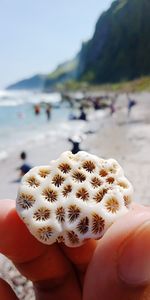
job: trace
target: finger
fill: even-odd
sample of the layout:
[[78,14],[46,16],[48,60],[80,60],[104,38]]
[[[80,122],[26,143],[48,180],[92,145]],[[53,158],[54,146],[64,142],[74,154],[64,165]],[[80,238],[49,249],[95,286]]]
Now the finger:
[[47,247],[47,246],[39,242],[31,235],[26,227],[18,215],[15,208],[15,201],[11,200],[0,200],[0,252],[7,256],[8,257],[15,262],[23,262],[28,261],[37,257],[41,255],[46,251]]
[[[16,212],[15,205],[15,201],[11,200],[5,200],[0,202],[0,242],[0,251],[12,260],[23,273],[24,269],[24,275],[26,276],[31,273],[31,270],[35,269],[35,274],[32,274],[32,278],[30,277],[31,280],[35,280],[43,278],[44,273],[46,277],[47,264],[47,260],[51,260],[50,264],[53,271],[54,276],[62,274],[54,274],[56,270],[61,269],[67,269],[66,265],[64,265],[64,258],[62,261],[62,252],[60,256],[60,251],[57,245],[50,246],[50,247],[39,242],[30,234],[28,230],[24,224],[18,216]],[[79,270],[85,270],[95,249],[96,245],[96,241],[88,241],[86,244],[78,248],[69,248],[63,245],[63,249],[66,255],[71,261],[72,263],[76,264]],[[38,266],[35,268],[36,262],[36,258],[38,258]],[[55,253],[55,256],[52,255],[52,252]],[[44,259],[42,258],[44,253]]]
[[118,299],[127,300],[141,300],[150,299],[150,225],[150,213],[143,208],[139,212],[131,211],[123,218],[117,221],[107,232],[101,240],[94,254],[86,274],[83,300],[97,300],[101,299],[108,300],[120,300]]
[[[52,274],[56,277],[60,277],[63,269],[68,270],[68,264],[67,260],[63,255],[59,248],[56,244],[49,246],[43,244],[36,240],[30,233],[23,222],[18,216],[16,212],[15,205],[15,201],[11,200],[1,200],[0,203],[0,252],[7,256],[10,259],[26,273],[31,273],[30,278],[32,280],[43,279],[44,273],[47,278],[47,262],[50,262]],[[33,269],[35,274],[31,274]],[[38,260],[38,267],[36,265]]]
[[81,300],[81,290],[77,280],[73,269],[70,263],[62,253],[57,245],[53,245],[49,246],[48,250],[43,254],[39,257],[31,261],[23,263],[15,264],[17,268],[22,274],[33,282],[37,295],[37,299],[42,299],[42,300],[46,299],[55,300],[55,299],[70,300],[71,291],[75,291],[71,297],[74,300]]
[[[83,246],[74,248],[70,248],[62,244],[62,246],[61,246],[64,252],[67,257],[76,267],[79,272],[85,272],[90,261],[97,246],[97,241],[90,239],[92,240],[88,240]],[[132,203],[132,207],[131,209],[137,212],[141,212],[141,210],[148,209],[136,203]]]
[[[92,240],[88,240],[83,246],[74,248],[70,248],[62,244],[62,246],[61,246],[64,252],[67,257],[75,266],[79,273],[83,274],[85,273],[89,263],[97,246],[97,241],[90,239]],[[140,205],[135,203],[132,203],[132,207],[131,209],[137,212],[141,211],[142,208],[142,210],[147,209]]]
[[73,298],[79,300],[81,292],[76,278],[71,264],[64,255],[60,249],[56,244],[49,246],[43,244],[37,241],[30,233],[22,221],[18,216],[16,212],[15,205],[15,201],[11,200],[0,200],[0,252],[10,258],[15,264],[21,273],[36,284],[38,290],[48,290],[49,286],[49,293],[52,288],[54,292],[58,293],[58,287],[62,286],[66,299],[70,299],[70,295],[69,292],[71,288],[75,290]]
[[70,248],[64,245],[61,246],[64,252],[67,257],[76,267],[79,271],[84,272],[86,269],[91,259],[96,247],[97,243],[95,240],[88,240],[86,243],[79,247],[74,248]]
[[4,280],[0,279],[0,296],[2,300],[18,300],[18,299],[13,291],[9,285]]
[[55,282],[49,281],[39,282],[34,284],[36,296],[36,300],[57,300],[55,299],[64,300],[81,300],[82,298],[80,290],[79,292],[79,288],[74,282],[72,276],[69,276],[63,280],[61,279],[54,283]]
[[84,277],[89,263],[95,250],[97,243],[95,240],[88,240],[85,244],[79,247],[74,248],[70,248],[64,245],[62,245],[62,248],[64,253],[68,259],[72,262],[77,274],[77,276],[79,279],[80,285],[83,286],[84,281]]

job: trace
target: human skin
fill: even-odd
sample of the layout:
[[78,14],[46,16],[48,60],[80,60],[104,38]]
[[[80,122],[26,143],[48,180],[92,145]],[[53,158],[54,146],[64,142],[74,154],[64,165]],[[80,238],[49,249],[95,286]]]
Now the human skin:
[[[127,215],[120,219],[108,229],[103,238],[99,241],[89,240],[82,246],[78,248],[69,248],[63,245],[58,244],[54,244],[50,246],[42,244],[31,235],[24,224],[18,216],[15,207],[15,201],[11,200],[0,200],[0,252],[10,258],[21,273],[33,282],[36,296],[36,300],[97,300],[145,300],[150,299],[150,209],[142,206],[133,205],[131,209]],[[17,300],[17,298],[7,283],[0,279],[0,294],[2,300]]]

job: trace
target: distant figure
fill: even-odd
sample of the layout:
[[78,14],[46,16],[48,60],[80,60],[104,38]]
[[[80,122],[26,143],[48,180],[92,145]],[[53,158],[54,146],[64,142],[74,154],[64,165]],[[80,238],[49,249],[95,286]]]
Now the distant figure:
[[69,120],[80,120],[87,121],[87,116],[82,106],[80,108],[80,114],[81,115],[77,116],[72,113],[69,115]]
[[16,169],[20,170],[20,178],[22,178],[22,176],[23,176],[33,167],[27,163],[26,162],[27,155],[25,151],[24,151],[20,153],[20,157],[22,161],[23,159],[23,164],[18,168]]
[[72,143],[72,147],[71,152],[74,154],[79,153],[77,152],[81,151],[80,147],[81,139],[78,137],[74,137],[73,139],[69,138],[68,141]]
[[49,121],[51,117],[51,104],[47,104],[46,110],[45,110],[47,117],[48,122]]
[[136,105],[136,101],[130,98],[129,95],[127,95],[128,99],[128,107],[127,105],[128,111],[128,118],[130,116],[131,112],[131,111],[134,105],[135,106]]
[[93,106],[95,110],[97,110],[101,109],[101,105],[99,99],[100,98],[96,98],[93,103]]
[[40,107],[39,103],[38,105],[37,103],[35,106],[34,104],[34,109],[35,115],[39,115],[41,110]]
[[80,107],[80,111],[81,111],[80,115],[78,119],[81,120],[87,121],[87,117],[85,112],[84,111],[83,107]]
[[115,107],[115,103],[114,99],[111,100],[110,109],[110,115],[112,116],[115,112],[116,111]]

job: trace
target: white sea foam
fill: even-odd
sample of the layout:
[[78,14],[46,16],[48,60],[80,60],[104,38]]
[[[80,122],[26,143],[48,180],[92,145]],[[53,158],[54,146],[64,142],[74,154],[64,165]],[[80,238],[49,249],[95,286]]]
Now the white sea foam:
[[7,158],[8,157],[8,153],[5,151],[0,151],[0,160],[3,160]]
[[37,93],[25,91],[14,91],[0,90],[0,106],[15,106],[27,103],[31,103],[33,104],[42,102],[49,103],[57,104],[58,103],[61,101],[61,95],[58,93],[48,93],[50,94],[42,93]]
[[6,157],[10,152],[15,150],[19,151],[21,147],[25,149],[28,147],[32,147],[34,144],[38,145],[44,142],[44,140],[48,139],[57,144],[58,140],[62,140],[66,141],[70,138],[75,137],[82,137],[82,141],[86,137],[85,133],[97,131],[99,124],[98,120],[104,116],[103,112],[96,112],[92,111],[88,113],[88,118],[89,122],[82,121],[78,120],[69,120],[70,110],[66,105],[60,103],[60,109],[52,109],[52,115],[51,120],[47,122],[44,106],[41,106],[41,113],[39,116],[35,116],[33,106],[34,103],[41,102],[49,102],[53,103],[54,107],[58,104],[61,100],[60,94],[56,93],[50,94],[34,93],[21,91],[17,92],[0,91],[0,159]]
[[0,106],[16,106],[20,105],[24,103],[24,101],[20,100],[17,101],[13,100],[0,100]]

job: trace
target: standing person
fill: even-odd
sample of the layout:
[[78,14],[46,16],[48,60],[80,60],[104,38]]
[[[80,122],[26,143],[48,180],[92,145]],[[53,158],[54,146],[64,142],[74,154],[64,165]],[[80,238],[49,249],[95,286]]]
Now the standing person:
[[93,102],[93,106],[95,110],[97,110],[101,109],[100,96],[99,98],[95,98]]
[[116,102],[119,95],[120,94],[115,93],[111,98],[111,103],[109,107],[110,107],[110,115],[112,116],[116,111]]
[[128,103],[128,107],[127,105],[128,111],[128,117],[130,117],[131,111],[132,108],[134,108],[132,107],[136,105],[136,101],[130,98],[130,97],[127,93]]
[[85,112],[83,108],[84,107],[80,107],[80,113],[81,111],[79,118],[78,119],[80,120],[87,121],[87,117]]
[[79,153],[77,152],[81,151],[80,147],[81,139],[77,136],[73,137],[72,139],[70,138],[67,140],[72,143],[72,147],[71,152],[74,154]]
[[113,99],[111,100],[110,109],[110,115],[112,116],[115,112],[116,111],[115,106],[115,100]]
[[40,105],[39,104],[35,104],[34,107],[34,112],[36,116],[39,115],[41,110],[40,109]]
[[45,111],[47,116],[47,120],[49,121],[51,117],[51,107],[52,109],[51,104],[47,104],[46,109]]

